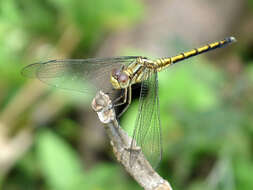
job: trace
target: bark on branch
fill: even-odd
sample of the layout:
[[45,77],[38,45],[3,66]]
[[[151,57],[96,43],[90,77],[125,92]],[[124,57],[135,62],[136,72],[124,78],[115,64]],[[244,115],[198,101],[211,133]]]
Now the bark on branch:
[[116,118],[116,115],[112,105],[112,101],[110,100],[109,96],[101,91],[99,91],[95,97],[92,102],[92,107],[95,112],[97,112],[99,120],[104,124],[107,133],[110,139],[112,147],[113,147],[113,151],[118,161],[122,164],[125,169],[144,189],[149,190],[172,190],[172,188],[169,183],[169,182],[165,180],[154,170],[141,152],[141,150],[136,147],[136,160],[133,164],[129,165],[130,153],[130,146],[132,139],[120,126]]

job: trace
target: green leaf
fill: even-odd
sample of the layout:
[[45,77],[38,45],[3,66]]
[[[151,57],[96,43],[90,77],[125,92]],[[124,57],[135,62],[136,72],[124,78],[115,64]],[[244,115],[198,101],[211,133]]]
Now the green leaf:
[[252,83],[253,81],[253,62],[250,62],[248,66],[247,67],[247,72]]
[[251,9],[253,9],[253,0],[248,0],[248,2],[250,6]]
[[43,130],[38,134],[36,146],[38,159],[40,162],[41,170],[45,179],[47,183],[51,189],[64,189],[68,190],[71,189],[75,189],[85,184],[84,173],[82,169],[81,163],[77,155],[71,147],[62,139],[49,130]]
[[133,133],[135,125],[135,121],[137,117],[138,111],[138,109],[139,101],[133,101],[135,102],[131,103],[131,106],[129,106],[128,110],[125,112],[121,120],[120,124],[127,132],[129,136],[130,134],[130,137]]
[[243,159],[238,159],[235,163],[235,172],[237,183],[237,185],[238,189],[242,190],[246,190],[253,189],[253,164],[251,160],[245,159],[241,158]]
[[182,105],[188,109],[195,111],[196,110],[206,110],[211,108],[218,104],[217,100],[217,92],[215,91],[217,87],[217,82],[222,82],[220,75],[215,69],[208,65],[201,64],[199,60],[193,64],[190,59],[187,64],[182,65],[182,63],[171,68],[159,74],[159,81],[161,109],[163,105]]

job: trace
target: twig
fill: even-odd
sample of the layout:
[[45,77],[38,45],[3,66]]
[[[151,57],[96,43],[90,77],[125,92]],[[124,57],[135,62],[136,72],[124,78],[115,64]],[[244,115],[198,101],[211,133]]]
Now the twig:
[[112,101],[110,100],[109,96],[101,91],[99,91],[95,97],[92,102],[92,107],[95,112],[97,112],[99,119],[104,125],[111,142],[112,148],[113,146],[113,151],[118,161],[122,164],[125,169],[144,189],[149,190],[173,190],[169,183],[156,173],[144,156],[141,151],[140,148],[136,147],[136,156],[135,154],[136,161],[130,165],[130,146],[132,139],[119,125],[116,119],[116,115],[112,105]]
[[[5,135],[0,133],[0,167],[0,178],[1,178],[7,174],[9,170],[16,162],[29,148],[32,144],[33,140],[33,137],[30,129],[23,129],[19,131],[19,132],[16,136],[10,139],[8,139]],[[2,125],[0,122],[0,126]]]

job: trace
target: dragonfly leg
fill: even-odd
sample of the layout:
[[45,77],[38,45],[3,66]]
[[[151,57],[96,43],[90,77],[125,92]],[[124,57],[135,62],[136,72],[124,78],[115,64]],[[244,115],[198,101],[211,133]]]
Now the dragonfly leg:
[[124,96],[123,90],[122,92],[121,90],[120,96],[119,96],[112,101],[112,102],[114,106],[117,106],[117,102],[119,102]]
[[122,116],[122,115],[128,108],[131,103],[132,97],[132,90],[131,86],[129,86],[128,91],[128,99],[127,104],[122,111],[118,114],[118,118]]
[[[122,95],[121,93],[121,96],[120,96],[113,101],[114,107],[122,105],[126,103],[127,101],[127,89],[128,88],[124,89],[124,94]],[[116,102],[120,102],[118,101],[123,98],[124,97],[123,101],[119,103],[116,104]]]

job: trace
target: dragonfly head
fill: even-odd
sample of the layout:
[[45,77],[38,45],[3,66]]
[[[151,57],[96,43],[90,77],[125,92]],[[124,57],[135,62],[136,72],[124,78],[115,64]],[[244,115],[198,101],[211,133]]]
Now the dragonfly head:
[[113,69],[111,75],[111,83],[115,89],[119,89],[126,88],[129,86],[130,80],[128,74],[123,71],[125,70],[119,69]]

